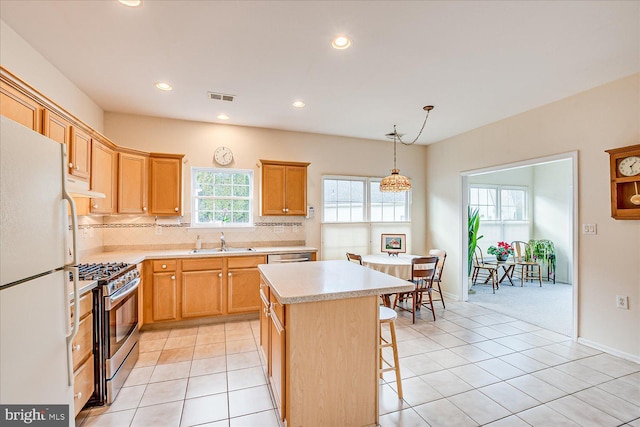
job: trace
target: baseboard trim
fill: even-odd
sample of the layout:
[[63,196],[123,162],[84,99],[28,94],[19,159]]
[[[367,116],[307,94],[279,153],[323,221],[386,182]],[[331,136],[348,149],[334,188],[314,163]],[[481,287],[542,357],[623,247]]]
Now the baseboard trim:
[[615,356],[634,362],[640,364],[640,356],[638,356],[615,349],[601,344],[584,338],[579,337],[577,341],[579,343],[593,348]]

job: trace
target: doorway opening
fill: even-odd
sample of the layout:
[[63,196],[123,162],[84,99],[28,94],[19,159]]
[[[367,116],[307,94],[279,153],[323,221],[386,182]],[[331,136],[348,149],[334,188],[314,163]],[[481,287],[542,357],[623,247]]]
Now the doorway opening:
[[475,285],[471,282],[465,261],[462,276],[468,279],[463,281],[461,294],[464,300],[577,339],[577,290],[578,282],[576,260],[577,254],[577,152],[563,154],[461,173],[462,192],[463,244],[462,253],[468,253],[468,205],[478,210],[480,218],[479,235],[484,236],[477,241],[486,261],[495,263],[495,256],[487,253],[488,248],[502,242],[545,240],[552,241],[555,248],[555,269],[550,269],[547,263],[541,261],[542,287],[538,281],[523,281],[514,271],[521,272],[520,268],[511,270],[510,274],[504,275],[505,269],[499,266],[499,288],[493,293],[491,281],[484,285],[484,279],[476,280]]

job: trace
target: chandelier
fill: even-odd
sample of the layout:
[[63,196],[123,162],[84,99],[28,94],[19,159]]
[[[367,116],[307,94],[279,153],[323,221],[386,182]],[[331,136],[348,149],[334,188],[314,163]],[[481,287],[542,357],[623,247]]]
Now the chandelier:
[[402,192],[411,190],[411,182],[407,177],[400,175],[396,165],[397,143],[398,141],[405,145],[412,145],[417,141],[425,127],[429,113],[434,107],[430,105],[423,107],[423,110],[427,112],[422,126],[417,136],[412,142],[406,143],[400,138],[404,135],[397,132],[396,125],[394,125],[394,129],[392,133],[386,134],[386,138],[393,139],[394,147],[393,162],[393,168],[391,172],[391,175],[384,177],[380,183],[380,192]]

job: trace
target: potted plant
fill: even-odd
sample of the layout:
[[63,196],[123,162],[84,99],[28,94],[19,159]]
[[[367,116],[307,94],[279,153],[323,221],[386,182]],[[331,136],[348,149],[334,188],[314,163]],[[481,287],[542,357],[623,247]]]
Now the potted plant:
[[527,254],[528,260],[535,261],[545,264],[547,267],[548,272],[554,275],[554,284],[555,282],[556,254],[554,243],[550,240],[546,239],[536,240],[531,239],[528,244],[529,253]]
[[471,273],[473,262],[473,255],[477,246],[478,241],[484,236],[478,235],[478,231],[480,223],[480,217],[478,209],[471,209],[471,207],[468,207],[468,272],[469,276]]
[[498,261],[506,261],[510,255],[514,253],[512,246],[508,243],[503,241],[499,241],[497,246],[490,246],[487,251],[490,254],[495,255]]

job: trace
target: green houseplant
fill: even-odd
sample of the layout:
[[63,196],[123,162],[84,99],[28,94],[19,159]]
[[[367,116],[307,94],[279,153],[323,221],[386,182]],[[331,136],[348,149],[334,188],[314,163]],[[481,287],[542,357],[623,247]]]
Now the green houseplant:
[[478,235],[478,231],[480,224],[480,217],[478,209],[473,209],[468,205],[468,274],[470,277],[473,264],[473,255],[477,246],[478,241],[484,236]]
[[551,240],[545,239],[536,240],[531,238],[528,243],[528,253],[526,253],[526,259],[530,261],[536,261],[545,264],[551,271],[555,272],[556,262],[556,255],[554,243]]

